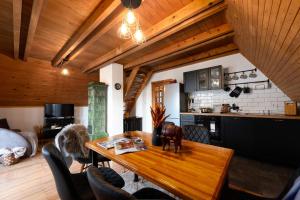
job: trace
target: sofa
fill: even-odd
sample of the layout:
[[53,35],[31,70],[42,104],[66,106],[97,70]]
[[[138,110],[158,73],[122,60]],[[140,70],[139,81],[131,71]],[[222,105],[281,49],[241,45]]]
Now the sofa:
[[0,119],[0,149],[4,148],[25,147],[26,151],[25,156],[26,156],[30,157],[35,155],[37,151],[38,143],[38,139],[36,133],[30,132],[23,132],[19,130],[11,130],[8,124],[6,119]]

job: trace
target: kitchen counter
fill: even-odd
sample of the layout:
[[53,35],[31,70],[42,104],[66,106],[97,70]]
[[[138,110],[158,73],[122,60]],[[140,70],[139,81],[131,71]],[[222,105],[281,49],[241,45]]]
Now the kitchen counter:
[[192,115],[209,116],[215,116],[232,117],[239,117],[256,118],[263,118],[280,119],[289,119],[300,120],[300,116],[288,116],[280,114],[273,114],[269,115],[256,113],[209,113],[191,112],[182,112],[179,114],[186,115]]

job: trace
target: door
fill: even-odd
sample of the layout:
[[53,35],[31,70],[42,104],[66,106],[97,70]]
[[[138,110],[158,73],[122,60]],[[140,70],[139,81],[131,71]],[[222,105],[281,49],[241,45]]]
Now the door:
[[222,66],[215,66],[217,67],[213,67],[209,69],[209,89],[213,90],[216,89],[222,89],[223,87],[223,77]]
[[180,84],[178,83],[172,83],[174,84],[169,84],[165,85],[164,92],[164,103],[166,110],[165,116],[166,115],[171,115],[165,120],[167,121],[174,122],[178,127],[180,124]]
[[197,86],[197,90],[201,91],[206,90],[208,90],[209,86],[209,69],[201,69],[203,70],[199,70],[197,71],[198,77],[197,84],[198,82]]
[[191,93],[197,90],[197,72],[195,71],[191,71],[189,72],[185,72],[184,75],[184,92],[187,93]]

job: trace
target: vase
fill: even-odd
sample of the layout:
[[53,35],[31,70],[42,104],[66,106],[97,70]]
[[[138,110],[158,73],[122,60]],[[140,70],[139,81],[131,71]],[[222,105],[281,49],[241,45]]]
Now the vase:
[[153,129],[152,138],[152,145],[157,146],[161,146],[162,144],[161,139],[161,135],[162,127],[158,127]]

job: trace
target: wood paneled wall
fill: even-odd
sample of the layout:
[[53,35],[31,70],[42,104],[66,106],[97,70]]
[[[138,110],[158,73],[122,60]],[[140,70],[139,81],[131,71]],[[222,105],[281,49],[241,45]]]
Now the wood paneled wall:
[[229,23],[233,25],[235,32],[235,41],[243,55],[256,66],[269,78],[285,93],[293,100],[300,101],[300,27],[300,0],[227,0],[228,4],[227,16]]
[[50,62],[33,59],[30,59],[26,62],[19,60],[15,60],[0,53],[0,106],[40,106],[46,103],[72,103],[79,106],[87,105],[88,99],[87,90],[89,81],[99,81],[99,73],[89,74],[91,75],[84,74],[78,69],[69,68],[70,74],[64,77],[61,73],[61,69],[55,68],[50,65]]

